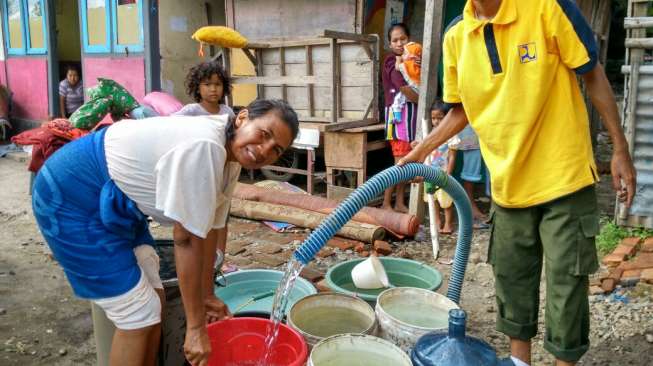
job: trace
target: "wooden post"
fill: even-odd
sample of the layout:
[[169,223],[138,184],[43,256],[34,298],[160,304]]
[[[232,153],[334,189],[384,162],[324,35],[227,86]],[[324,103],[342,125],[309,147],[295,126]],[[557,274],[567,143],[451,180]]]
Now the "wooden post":
[[[422,126],[422,120],[426,118],[430,119],[430,107],[437,94],[438,86],[438,67],[441,55],[442,47],[443,13],[444,12],[445,0],[426,0],[426,6],[424,30],[421,74],[417,121],[416,138],[421,140],[431,131],[423,131]],[[421,184],[411,184],[411,190],[409,208],[409,212],[418,216],[419,220],[423,220],[424,214],[423,188]],[[430,122],[426,125],[430,126]]]

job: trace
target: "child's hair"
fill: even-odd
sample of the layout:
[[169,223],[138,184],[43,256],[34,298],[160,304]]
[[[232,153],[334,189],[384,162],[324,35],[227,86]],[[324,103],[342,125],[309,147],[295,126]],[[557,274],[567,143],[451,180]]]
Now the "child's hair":
[[[277,114],[280,119],[286,124],[291,131],[292,139],[293,141],[299,132],[299,123],[297,114],[294,110],[286,101],[278,99],[257,99],[252,102],[245,108],[248,112],[248,117],[250,120],[258,118],[272,112]],[[226,136],[227,140],[232,140],[235,135],[236,130],[235,125],[235,118],[231,118],[226,129]]]
[[441,111],[445,114],[449,113],[447,112],[452,108],[452,104],[446,103],[440,99],[436,99],[432,104],[431,107],[431,111],[437,111],[437,110]]
[[72,64],[69,64],[65,66],[64,70],[64,74],[67,75],[69,71],[75,71],[81,78],[81,73],[79,69],[76,65]]
[[387,33],[388,40],[391,40],[391,36],[392,32],[396,29],[402,29],[408,38],[409,36],[410,38],[410,33],[408,28],[406,24],[401,22],[400,23],[396,23],[392,24]]
[[202,80],[210,79],[213,74],[217,74],[223,85],[223,96],[221,100],[222,102],[225,97],[231,95],[231,79],[219,63],[215,61],[210,61],[206,62],[203,62],[191,68],[187,74],[185,83],[187,94],[197,102],[201,102],[201,96],[199,91],[199,87]]

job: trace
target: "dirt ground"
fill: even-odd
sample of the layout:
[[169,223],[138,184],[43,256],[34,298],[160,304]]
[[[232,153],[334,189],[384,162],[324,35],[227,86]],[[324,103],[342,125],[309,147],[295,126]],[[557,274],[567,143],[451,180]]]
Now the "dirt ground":
[[[60,267],[50,257],[34,221],[28,193],[29,177],[25,162],[0,157],[0,365],[93,365],[95,360],[92,326],[89,302],[74,298]],[[592,324],[591,349],[583,359],[581,365],[653,365],[653,344],[647,342],[645,334],[650,332],[653,339],[653,306],[650,291],[642,287],[619,290],[622,297],[591,296]],[[496,347],[502,356],[508,353],[507,339],[493,329],[496,313],[491,266],[484,263],[488,240],[488,231],[477,231],[474,236],[473,249],[468,268],[461,303],[470,316],[469,332],[486,340]],[[229,258],[244,268],[270,266],[251,254],[263,243],[276,242],[288,251],[307,234],[303,231],[289,234],[278,234],[259,223],[236,219],[231,221],[230,241],[248,241],[252,246],[246,252]],[[394,242],[395,254],[426,262],[436,267],[447,277],[451,266],[434,263],[428,238],[421,238],[425,241]],[[552,365],[552,358],[542,349],[542,333],[534,341],[533,365]],[[603,182],[599,190],[602,210],[606,214],[612,213],[612,195],[609,188],[609,177],[603,177]],[[337,251],[332,257],[316,260],[315,267],[323,271],[337,261],[352,257],[354,253]],[[456,237],[441,238],[442,258],[452,258]],[[156,234],[164,237],[168,231],[159,227]],[[544,317],[542,313],[539,326],[542,332]],[[446,282],[440,291],[446,293]]]

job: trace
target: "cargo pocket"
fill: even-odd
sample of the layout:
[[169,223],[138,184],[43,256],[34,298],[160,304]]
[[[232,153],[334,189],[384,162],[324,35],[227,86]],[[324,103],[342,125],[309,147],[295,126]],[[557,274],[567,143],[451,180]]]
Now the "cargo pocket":
[[585,276],[593,273],[599,268],[595,238],[599,233],[599,219],[597,214],[590,214],[579,217],[579,227],[576,254],[576,262],[571,274],[578,276]]
[[489,224],[490,226],[489,231],[490,233],[487,254],[487,259],[486,263],[493,265],[493,260],[492,251],[494,234],[495,226],[495,219],[496,211],[493,205],[492,205],[490,209],[489,216]]

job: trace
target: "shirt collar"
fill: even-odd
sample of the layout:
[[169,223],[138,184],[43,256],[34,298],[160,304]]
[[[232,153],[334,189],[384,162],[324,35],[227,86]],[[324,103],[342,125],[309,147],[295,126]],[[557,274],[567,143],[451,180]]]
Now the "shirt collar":
[[514,0],[503,0],[497,13],[493,19],[489,21],[485,20],[480,20],[475,17],[473,2],[472,0],[468,0],[463,11],[463,19],[466,33],[469,33],[488,23],[499,24],[503,25],[513,23],[517,18],[517,12],[516,5]]

